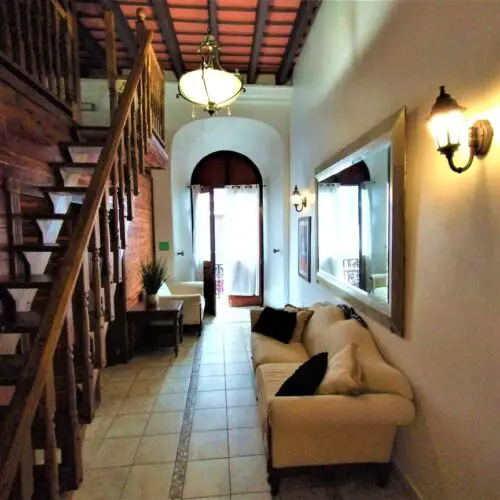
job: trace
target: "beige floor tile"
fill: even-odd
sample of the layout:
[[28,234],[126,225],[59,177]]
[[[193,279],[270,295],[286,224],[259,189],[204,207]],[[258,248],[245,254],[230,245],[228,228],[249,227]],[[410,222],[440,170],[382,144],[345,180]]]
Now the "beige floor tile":
[[226,375],[249,375],[251,374],[251,370],[250,365],[248,362],[240,362],[236,363],[226,363],[225,366],[225,371]]
[[168,378],[163,382],[160,390],[160,394],[168,394],[183,393],[187,393],[189,389],[190,382],[191,378]]
[[192,370],[192,366],[172,366],[174,365],[167,367],[166,375],[165,376],[165,380],[169,379],[180,378],[187,378],[191,377]]
[[91,424],[87,425],[85,429],[85,439],[88,440],[101,439],[105,437],[108,430],[113,420],[114,416],[95,416]]
[[221,352],[215,353],[206,353],[204,352],[201,357],[200,363],[201,365],[214,364],[224,363],[224,355],[222,351]]
[[187,366],[191,367],[193,365],[194,361],[194,357],[193,356],[185,357],[181,357],[180,355],[172,361],[172,366]]
[[231,457],[240,456],[259,455],[265,453],[264,443],[261,428],[246,428],[229,430],[229,443],[230,455]]
[[128,396],[157,395],[162,387],[162,381],[157,379],[153,380],[136,380],[133,384],[129,391]]
[[138,375],[137,380],[162,380],[165,375],[166,371],[166,367],[151,367],[149,368],[144,368],[140,371]]
[[225,391],[210,391],[208,392],[198,392],[196,396],[195,409],[226,408],[226,395]]
[[134,464],[148,464],[168,462],[174,462],[176,457],[179,438],[179,434],[168,434],[164,435],[146,436],[141,438],[139,446],[134,460]]
[[144,432],[150,414],[144,413],[142,414],[120,415],[115,417],[107,433],[106,438],[141,436]]
[[216,376],[212,377],[199,377],[197,389],[199,392],[208,391],[225,390],[226,387],[225,384],[226,381],[224,376]]
[[220,341],[209,341],[204,343],[202,347],[202,355],[209,354],[218,354],[224,352],[224,344]]
[[254,380],[252,375],[226,375],[226,389],[241,389],[254,388]]
[[229,459],[212,459],[214,460],[191,461],[187,463],[186,479],[183,492],[183,498],[192,498],[212,496],[221,496],[230,494],[229,471]]
[[265,492],[269,490],[269,486],[267,482],[266,459],[264,455],[258,456],[240,457],[230,458],[231,487],[231,493],[234,494],[238,493]]
[[241,343],[230,343],[224,345],[224,352],[225,354],[230,353],[242,352],[246,352],[245,346]]
[[184,415],[184,411],[173,411],[175,412],[152,413],[149,418],[144,434],[147,435],[170,434],[180,434]]
[[231,497],[229,496],[219,496],[215,497],[211,496],[213,497],[201,497],[193,499],[189,499],[192,500],[231,500]]
[[130,467],[112,467],[103,469],[87,470],[84,474],[84,481],[79,490],[74,495],[74,500],[120,500],[123,488],[129,474]]
[[248,362],[248,353],[245,351],[247,350],[243,350],[239,352],[225,352],[224,356],[226,364],[227,363]]
[[[109,383],[120,382],[133,382],[139,373],[139,369],[135,368],[128,367],[127,365],[119,365],[120,367],[123,366],[123,369],[109,373]],[[106,372],[107,369],[104,369],[101,375]]]
[[145,413],[149,413],[152,411],[155,401],[155,396],[147,395],[143,396],[131,396],[124,399],[121,407],[118,413],[121,415],[124,414]]
[[153,412],[161,412],[180,411],[185,409],[187,398],[187,394],[163,394],[159,395],[153,408]]
[[211,376],[224,376],[225,371],[224,366],[224,364],[220,363],[221,364],[202,365],[200,366],[199,375],[200,377]]
[[236,390],[227,390],[227,403],[228,407],[243,406],[251,406],[257,404],[255,390],[253,389],[238,389]]
[[165,463],[161,464],[139,465],[132,466],[122,495],[121,500],[157,500],[169,498],[170,489],[174,467],[174,463]]
[[208,409],[196,410],[194,411],[193,426],[192,431],[223,430],[227,429],[226,408],[218,408],[216,409]]
[[100,404],[95,413],[96,417],[99,416],[113,416],[117,414],[125,398],[108,398],[102,400]]
[[120,438],[104,439],[101,444],[94,458],[89,465],[90,468],[117,467],[120,466],[132,465],[133,461],[140,439],[139,437],[128,437],[126,438]]
[[95,440],[85,440],[83,443],[82,460],[84,468],[90,468],[102,442],[102,439]]
[[198,460],[218,458],[224,458],[228,457],[228,445],[227,430],[220,430],[218,431],[196,432],[192,432],[189,447],[188,460]]
[[243,407],[233,407],[227,408],[228,428],[231,429],[243,428],[258,427],[260,424],[260,420],[257,408],[257,406],[245,406]]
[[110,398],[122,398],[126,396],[130,389],[134,381],[130,380],[129,381],[119,382],[110,382],[104,385],[101,389],[101,396],[103,400]]

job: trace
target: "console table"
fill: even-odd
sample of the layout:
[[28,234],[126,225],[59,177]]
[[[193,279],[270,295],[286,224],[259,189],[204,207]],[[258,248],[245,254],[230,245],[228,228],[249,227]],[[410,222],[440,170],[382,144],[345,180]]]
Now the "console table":
[[155,330],[152,340],[154,346],[163,346],[174,347],[175,355],[178,356],[179,346],[182,342],[183,320],[183,300],[162,300],[160,304],[155,308],[146,307],[145,302],[140,302],[127,311],[127,319],[129,324],[131,357],[133,355],[138,338],[146,332]]

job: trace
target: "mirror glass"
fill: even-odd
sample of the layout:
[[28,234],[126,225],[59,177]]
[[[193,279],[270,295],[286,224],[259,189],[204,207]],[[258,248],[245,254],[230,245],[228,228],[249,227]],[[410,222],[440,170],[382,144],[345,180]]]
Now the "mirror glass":
[[389,239],[389,191],[391,147],[389,142],[383,142],[355,159],[347,165],[318,182],[317,202],[318,210],[318,260],[319,270],[343,282],[366,292],[381,302],[388,303]]

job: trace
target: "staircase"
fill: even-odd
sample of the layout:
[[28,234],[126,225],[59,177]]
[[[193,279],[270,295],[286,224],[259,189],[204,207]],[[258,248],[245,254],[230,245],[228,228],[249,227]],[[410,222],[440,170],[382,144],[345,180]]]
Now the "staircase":
[[[58,144],[65,162],[53,164],[55,185],[39,187],[27,185],[10,178],[4,187],[7,201],[9,275],[0,277],[1,324],[0,332],[0,500],[54,499],[65,498],[69,492],[78,488],[83,478],[82,457],[82,426],[91,422],[100,399],[99,371],[107,363],[106,340],[108,325],[125,315],[125,295],[124,250],[127,245],[127,225],[134,217],[134,198],[139,195],[139,176],[145,172],[146,157],[152,141],[158,141],[154,124],[163,124],[163,75],[151,46],[152,36],[143,23],[137,30],[139,50],[121,98],[111,97],[114,110],[110,128],[75,127],[72,142]],[[123,323],[118,349],[126,356],[128,350],[126,328]]]

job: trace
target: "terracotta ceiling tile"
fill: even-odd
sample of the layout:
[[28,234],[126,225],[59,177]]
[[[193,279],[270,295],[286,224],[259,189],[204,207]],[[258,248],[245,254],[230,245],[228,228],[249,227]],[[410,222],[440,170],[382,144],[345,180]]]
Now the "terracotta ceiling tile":
[[273,6],[279,8],[294,8],[298,10],[301,0],[274,0],[273,2]]
[[227,45],[221,48],[221,56],[228,54],[234,54],[241,55],[243,54],[250,55],[251,51],[251,47],[249,46],[244,47]]
[[183,53],[183,56],[184,62],[197,62],[198,64],[202,64],[200,62],[200,56],[197,54],[189,54]]
[[104,29],[104,23],[103,19],[99,18],[84,18],[83,20],[82,18],[82,23],[88,28],[90,29],[95,28]]
[[267,35],[268,34],[289,36],[292,30],[293,26],[291,25],[283,25],[267,24],[265,30],[265,34]]
[[186,43],[201,44],[204,38],[204,34],[178,34],[177,37],[180,44]]
[[263,65],[272,65],[274,64],[279,65],[281,61],[281,57],[264,56],[260,56],[259,59],[259,63]]
[[227,8],[231,7],[236,8],[247,8],[256,9],[257,5],[257,0],[217,0],[217,6],[219,7],[223,7]]
[[270,47],[264,46],[260,48],[260,53],[264,55],[276,55],[280,56],[284,54],[286,48],[282,47]]
[[208,22],[208,13],[207,9],[199,9],[179,8],[170,6],[170,11],[171,17],[175,20],[200,20]]
[[222,35],[248,35],[253,36],[253,26],[250,24],[225,24],[219,23],[219,33]]
[[252,36],[242,36],[226,35],[222,34],[218,37],[221,45],[222,50],[224,46],[224,45],[239,44],[237,45],[245,44],[249,46],[253,45],[252,44]]
[[177,33],[181,32],[186,33],[193,33],[197,34],[202,33],[204,34],[208,32],[208,23],[192,23],[186,22],[174,21],[174,28]]
[[274,37],[264,36],[263,40],[266,46],[281,46],[286,47],[286,46],[288,42],[288,37]]
[[102,11],[101,7],[97,4],[85,3],[78,2],[76,5],[77,12],[87,15],[91,16],[100,17],[102,16]]
[[206,4],[206,0],[168,0],[168,5],[170,8],[175,7],[186,7],[195,6],[206,7],[207,3]]
[[295,20],[297,13],[295,12],[278,12],[270,10],[267,18],[268,22],[287,22],[291,24],[293,24]]
[[220,24],[226,21],[232,22],[231,21],[245,22],[252,25],[255,21],[255,11],[248,12],[240,11],[232,11],[218,10],[217,14],[217,18]]

